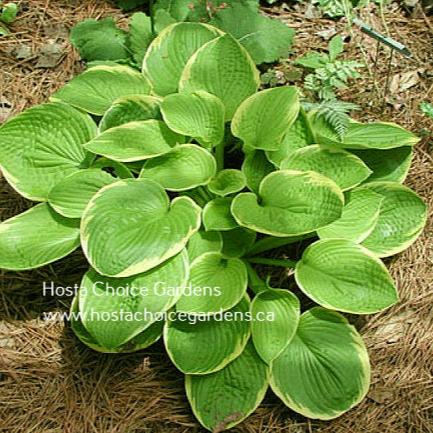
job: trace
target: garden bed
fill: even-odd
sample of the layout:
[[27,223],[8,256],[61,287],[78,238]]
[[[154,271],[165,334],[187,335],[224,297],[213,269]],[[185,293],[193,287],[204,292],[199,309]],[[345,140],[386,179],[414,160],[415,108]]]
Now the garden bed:
[[[183,378],[170,363],[160,342],[148,350],[132,354],[112,355],[97,354],[81,344],[66,325],[41,320],[42,312],[67,310],[71,299],[42,297],[42,282],[52,280],[65,285],[76,283],[88,266],[79,251],[71,257],[41,269],[23,273],[2,271],[0,297],[0,432],[89,433],[201,432],[184,397]],[[433,381],[431,368],[433,327],[433,223],[430,217],[425,232],[414,245],[389,263],[392,274],[398,285],[401,302],[384,313],[365,317],[357,324],[366,342],[372,362],[372,385],[367,398],[357,407],[336,420],[325,422],[306,420],[287,409],[270,392],[264,402],[250,418],[232,431],[239,432],[331,432],[335,433],[384,432],[400,433],[433,431],[432,402]],[[22,1],[23,11],[12,28],[14,34],[0,41],[0,121],[46,99],[58,88],[82,69],[78,56],[68,43],[68,28],[85,18],[111,16],[122,23],[125,17],[105,1]],[[339,95],[344,99],[359,104],[363,109],[355,115],[361,120],[381,119],[396,122],[424,137],[415,150],[415,158],[407,182],[431,207],[433,203],[432,136],[432,123],[418,108],[420,101],[433,99],[433,23],[421,13],[412,18],[401,8],[393,8],[384,15],[390,33],[409,47],[413,54],[412,61],[395,56],[392,66],[390,91],[384,105],[380,92],[386,81],[388,52],[383,52],[373,77],[363,70],[363,78]],[[311,49],[327,47],[321,31],[335,28],[342,31],[344,25],[330,20],[315,18],[306,19],[303,6],[293,13],[280,5],[264,10],[287,23],[297,31],[293,58]],[[2,179],[0,204],[1,220],[6,219],[29,207],[30,203],[20,197]],[[349,59],[366,60],[359,48],[360,43],[372,67],[377,44],[356,32],[344,54]],[[289,280],[288,274],[274,272],[274,286],[287,287]],[[384,30],[380,19],[365,10],[363,18],[379,29]],[[276,67],[284,75],[288,66],[281,64]]]

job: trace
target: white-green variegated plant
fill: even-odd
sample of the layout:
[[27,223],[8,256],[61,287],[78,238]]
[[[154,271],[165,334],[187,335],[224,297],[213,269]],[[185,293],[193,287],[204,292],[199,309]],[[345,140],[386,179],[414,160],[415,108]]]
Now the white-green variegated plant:
[[[381,258],[400,253],[415,241],[426,221],[426,205],[413,191],[402,185],[410,166],[413,146],[419,139],[395,124],[351,122],[343,138],[330,129],[320,116],[302,109],[296,87],[282,87],[259,91],[259,73],[245,49],[230,36],[206,24],[182,23],[169,26],[153,41],[145,55],[142,73],[121,65],[92,67],[66,84],[45,104],[30,109],[7,122],[0,128],[0,161],[3,175],[16,191],[39,204],[0,225],[0,268],[22,270],[39,267],[68,255],[80,245],[90,265],[72,306],[72,327],[81,342],[102,353],[141,350],[163,337],[169,357],[186,376],[186,392],[196,418],[209,430],[219,431],[234,426],[253,412],[262,400],[268,387],[290,408],[308,417],[327,420],[338,416],[363,400],[371,380],[368,355],[360,335],[341,313],[368,314],[381,311],[398,302],[397,290]],[[293,267],[298,290],[319,305],[301,313],[299,298],[287,289],[271,288],[259,278],[253,266],[260,264]],[[292,257],[271,258],[267,251],[296,242]],[[127,287],[140,288],[136,291],[112,290]],[[152,312],[137,319],[135,313]]]

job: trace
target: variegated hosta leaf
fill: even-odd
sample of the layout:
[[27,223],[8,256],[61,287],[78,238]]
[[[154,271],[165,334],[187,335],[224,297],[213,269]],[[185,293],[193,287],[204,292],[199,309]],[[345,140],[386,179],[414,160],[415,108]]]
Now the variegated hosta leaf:
[[154,120],[132,122],[111,128],[103,132],[85,145],[86,149],[96,154],[99,154],[116,161],[127,162],[137,161],[156,157],[172,150],[173,146],[184,141],[184,137],[180,136],[169,129],[162,121]]
[[167,194],[159,184],[147,179],[126,179],[102,188],[91,200],[84,213],[81,225],[81,240],[84,253],[94,269],[103,275],[114,277],[127,277],[150,270],[179,253],[186,245],[189,239],[200,227],[200,209],[189,197],[179,197],[170,202]]
[[357,314],[368,314],[381,311],[398,302],[398,295],[392,279],[383,263],[365,248],[350,241],[335,239],[328,239],[318,241],[308,247],[304,252],[302,258],[297,264],[295,272],[295,280],[303,292],[317,303],[326,308]]
[[409,188],[394,182],[372,182],[364,185],[364,187],[376,192],[384,197],[381,207],[378,221],[372,233],[363,241],[363,245],[379,257],[387,257],[398,253],[408,248],[418,237],[421,233],[426,223],[427,215],[427,207],[421,198],[413,191]]
[[246,187],[246,179],[244,174],[241,170],[233,169],[225,169],[218,172],[216,176],[215,176],[208,185],[208,190],[215,194],[223,197],[227,195],[235,193],[240,191]]
[[199,256],[207,252],[221,252],[223,246],[221,234],[217,232],[207,232],[203,230],[199,230],[199,231],[192,235],[187,245],[187,249],[190,263],[194,260]]
[[351,149],[379,149],[383,150],[406,146],[413,146],[419,142],[419,138],[415,135],[396,124],[390,123],[380,122],[365,124],[354,122],[350,123],[342,141],[337,134],[326,128],[320,127],[320,121],[315,123],[314,128],[316,133],[316,137],[319,144],[330,145],[334,145],[342,148]]
[[66,176],[88,166],[91,162],[92,156],[84,150],[83,145],[96,134],[96,126],[89,116],[63,103],[48,103],[28,109],[0,127],[0,167],[5,178],[13,188],[26,198],[37,201],[45,201],[51,188]]
[[252,230],[247,229],[243,227],[238,227],[231,230],[221,232],[223,243],[222,253],[227,257],[241,257],[245,255],[247,251],[251,248],[254,243],[256,239],[256,233]]
[[182,74],[179,85],[180,92],[192,93],[200,90],[204,90],[220,98],[225,107],[225,119],[230,121],[241,102],[257,90],[260,83],[259,73],[253,61],[245,49],[230,35],[226,34],[209,42],[199,49],[189,60]]
[[286,290],[274,289],[268,289],[258,294],[253,300],[251,306],[252,320],[251,324],[252,338],[256,349],[261,358],[269,365],[284,349],[288,345],[295,334],[298,325],[300,314],[300,303],[297,297],[292,293]]
[[79,246],[79,220],[65,218],[55,213],[47,203],[40,203],[27,211],[5,221],[0,224],[0,269],[23,270],[36,268],[65,257]]
[[231,125],[232,134],[242,139],[247,148],[270,150],[278,150],[285,134],[296,119],[298,115],[300,107],[298,92],[297,87],[277,87],[258,92],[243,101],[235,113]]
[[140,178],[146,178],[151,179],[159,183],[166,189],[172,191],[181,191],[191,189],[201,185],[206,185],[216,173],[216,161],[212,154],[207,150],[195,144],[186,144],[177,146],[170,151],[156,158],[146,161],[140,174]]
[[181,319],[177,318],[166,322],[164,333],[165,345],[171,360],[180,371],[187,374],[208,374],[220,370],[240,355],[248,341],[250,334],[249,322],[245,319],[249,309],[249,300],[247,294],[237,305],[227,312],[232,317],[215,319],[211,317],[205,317],[201,320],[196,316],[189,316],[188,320],[185,317]]
[[303,171],[314,171],[330,178],[344,191],[352,188],[358,185],[369,177],[372,172],[361,159],[350,153],[342,149],[328,148],[322,148],[317,145],[305,147],[294,152],[286,159],[281,162],[280,169],[287,169]]
[[247,286],[247,271],[243,262],[236,258],[224,258],[221,253],[213,252],[209,252],[197,257],[192,263],[190,267],[190,278],[189,285],[185,293],[176,304],[176,311],[194,314],[213,314],[230,309],[240,301],[246,292]]
[[247,153],[242,166],[242,171],[246,179],[246,183],[249,189],[254,192],[258,193],[260,184],[263,179],[269,174],[275,170],[275,168],[271,162],[269,162],[264,152],[259,150]]
[[163,100],[161,108],[164,119],[168,126],[174,131],[184,135],[189,136],[195,139],[203,146],[207,148],[213,147],[220,143],[224,137],[224,106],[220,99],[213,95],[203,91],[198,91],[191,94],[173,94],[168,96]]
[[207,231],[222,231],[231,230],[239,226],[238,225],[231,214],[230,208],[232,202],[232,198],[226,197],[221,197],[214,199],[207,203],[203,210],[203,225]]
[[150,94],[150,84],[147,78],[141,73],[130,67],[121,65],[109,65],[111,66],[100,65],[88,69],[74,78],[54,94],[52,100],[60,100],[94,115],[102,116],[118,98],[129,95]]
[[260,185],[259,194],[249,193],[240,193],[233,200],[231,211],[238,224],[262,233],[280,237],[305,234],[323,227],[340,218],[342,212],[344,200],[342,192],[332,180],[314,172],[303,172],[288,170],[282,170],[270,174],[264,178]]
[[156,342],[162,336],[164,324],[164,320],[159,320],[151,325],[143,331],[123,345],[112,349],[110,349],[99,344],[87,330],[82,323],[78,306],[78,297],[75,297],[71,306],[71,328],[79,340],[90,348],[96,351],[106,353],[125,353],[137,351],[146,348]]
[[367,182],[380,181],[392,181],[402,183],[406,179],[413,157],[413,148],[410,146],[406,146],[387,150],[370,149],[353,151],[358,157],[362,159],[373,172],[367,180]]
[[135,121],[143,121],[153,119],[157,120],[161,119],[160,107],[161,99],[148,95],[130,95],[116,99],[108,110],[104,114],[99,125],[99,130],[102,132],[110,128],[111,128]]
[[207,24],[182,22],[167,26],[150,45],[146,53],[143,63],[143,70],[150,80],[155,93],[162,96],[177,92],[180,78],[183,70],[188,60],[201,46],[222,34],[220,30]]
[[365,396],[368,390],[370,381],[370,368],[368,354],[361,337],[353,326],[340,314],[317,307],[306,312],[301,316],[299,325],[295,336],[279,357],[272,362],[271,387],[275,394],[291,409],[309,418],[325,420],[335,418],[359,403]]
[[102,276],[91,268],[84,276],[79,291],[79,310],[82,315],[81,322],[100,346],[110,349],[114,349],[123,345],[146,329],[153,323],[165,312],[174,305],[184,290],[188,277],[188,256],[185,250],[179,254],[147,272],[128,278],[110,278]]
[[258,355],[251,341],[246,346],[243,353],[221,370],[207,375],[186,375],[186,394],[195,416],[204,427],[213,432],[221,432],[234,426],[249,416],[259,405],[263,399],[268,388],[269,368]]
[[266,155],[269,161],[273,163],[277,167],[279,167],[282,161],[288,157],[294,152],[299,149],[314,143],[314,140],[307,122],[306,116],[301,112],[295,121],[285,134],[278,150],[272,151],[267,151]]
[[321,239],[344,239],[349,240],[355,243],[360,243],[368,237],[373,230],[377,223],[379,216],[380,209],[383,197],[371,190],[361,187],[351,191],[347,194],[346,201],[341,218],[335,221],[329,225],[319,229],[317,233]]
[[103,187],[117,181],[109,174],[99,169],[83,169],[68,176],[55,185],[48,195],[48,201],[55,210],[62,215],[69,218],[81,218],[85,208],[92,197]]

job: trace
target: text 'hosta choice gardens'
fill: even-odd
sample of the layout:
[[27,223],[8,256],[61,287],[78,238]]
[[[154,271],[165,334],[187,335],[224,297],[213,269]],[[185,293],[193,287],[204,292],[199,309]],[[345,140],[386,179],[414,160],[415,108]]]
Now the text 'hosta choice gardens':
[[[77,314],[71,325],[80,341],[100,352],[122,352],[142,349],[162,338],[171,361],[185,374],[186,394],[196,417],[206,429],[220,431],[238,424],[257,408],[269,387],[290,408],[308,417],[327,420],[338,416],[363,400],[371,380],[368,355],[360,335],[341,313],[368,314],[379,312],[398,302],[398,291],[381,259],[401,252],[416,240],[426,221],[426,206],[414,192],[402,184],[408,171],[417,137],[395,124],[350,122],[345,135],[337,134],[315,112],[302,109],[300,89],[286,86],[259,91],[259,73],[249,54],[235,39],[210,25],[184,22],[166,27],[148,47],[141,72],[124,65],[106,64],[90,67],[53,95],[50,102],[25,111],[0,127],[0,163],[4,177],[17,192],[39,204],[0,224],[0,268],[25,271],[61,259],[81,246],[90,265],[71,308]],[[271,287],[259,278],[254,267],[261,262],[294,268],[295,292]],[[270,257],[269,250],[296,243],[291,259]],[[302,308],[296,295],[311,299],[310,309]],[[146,292],[112,290],[125,287],[146,288]]]

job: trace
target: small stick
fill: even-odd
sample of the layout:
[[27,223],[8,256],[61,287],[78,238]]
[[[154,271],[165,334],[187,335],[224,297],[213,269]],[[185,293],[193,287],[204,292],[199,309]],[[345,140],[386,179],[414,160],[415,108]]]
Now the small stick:
[[[376,48],[376,52],[373,67],[373,82],[376,83],[377,71],[378,61],[379,59],[381,42],[378,39],[377,41]],[[378,97],[380,97],[380,92],[378,87],[376,86],[375,85],[376,92]]]
[[386,103],[386,98],[388,95],[389,88],[390,86],[390,77],[391,73],[394,51],[392,48],[391,51],[388,64],[386,79],[383,96],[382,103],[382,107],[381,112],[383,113],[385,109]]

